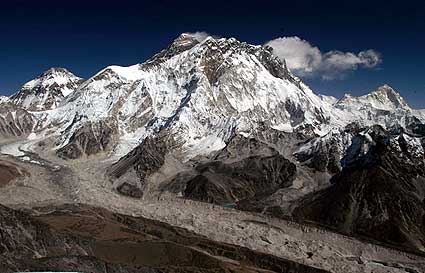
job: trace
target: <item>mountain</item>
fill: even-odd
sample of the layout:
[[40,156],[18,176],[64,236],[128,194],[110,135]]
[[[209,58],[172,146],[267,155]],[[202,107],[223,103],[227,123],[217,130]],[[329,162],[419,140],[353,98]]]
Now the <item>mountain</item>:
[[36,78],[23,85],[19,92],[10,97],[10,101],[16,105],[26,110],[33,111],[49,110],[57,107],[63,98],[67,96],[73,92],[83,80],[67,70],[63,68],[51,68]]
[[51,68],[36,78],[24,84],[19,92],[9,97],[0,96],[0,135],[6,138],[13,137],[25,137],[42,129],[46,129],[44,122],[49,115],[49,111],[58,107],[62,100],[76,89],[84,81],[64,68]]
[[[190,35],[184,34],[178,38],[166,49],[144,63],[128,67],[111,66],[101,71],[85,82],[72,94],[65,99],[62,106],[51,113],[49,123],[64,124],[61,127],[64,132],[59,149],[61,155],[73,158],[88,152],[80,148],[86,146],[80,140],[102,135],[110,145],[96,149],[111,152],[119,156],[124,155],[149,136],[153,136],[163,130],[167,130],[178,139],[183,148],[185,160],[219,150],[225,146],[227,141],[236,133],[248,135],[258,130],[263,126],[289,132],[298,131],[307,134],[321,134],[331,123],[330,105],[324,103],[306,86],[289,72],[280,60],[272,55],[269,49],[240,42],[235,39],[215,39],[210,37],[200,42]],[[92,128],[94,124],[102,124],[108,127],[107,132],[94,132]]]
[[376,90],[364,96],[357,97],[347,94],[335,103],[334,102],[334,107],[343,111],[347,120],[352,121],[356,121],[368,126],[376,124],[380,124],[386,127],[390,127],[397,124],[405,126],[409,123],[409,119],[413,116],[417,116],[423,120],[423,116],[419,114],[408,105],[401,95],[388,85],[385,85],[380,87]]
[[6,103],[7,102],[9,98],[6,96],[0,96],[0,104]]
[[[26,156],[53,162],[49,166],[61,165],[77,174],[75,181],[84,181],[88,189],[96,179],[102,178],[102,191],[113,191],[126,201],[128,197],[145,199],[182,198],[211,203],[324,226],[354,236],[363,236],[405,249],[422,251],[423,227],[422,212],[423,148],[425,129],[423,110],[412,109],[397,91],[385,85],[367,95],[356,97],[347,95],[340,99],[317,95],[289,71],[283,61],[273,55],[270,48],[251,45],[232,38],[207,38],[201,41],[191,34],[182,34],[166,48],[143,63],[127,67],[109,66],[84,81],[61,69],[52,69],[24,86],[21,91],[2,104],[0,111],[0,134],[19,139],[5,150],[17,149]],[[97,175],[90,179],[77,176],[87,171],[86,164],[94,168]],[[399,206],[392,202],[392,195],[402,195]],[[113,200],[101,200],[107,204]]]
[[[248,46],[230,39],[217,39],[210,38],[200,43],[192,41],[184,44],[197,44],[190,49],[178,50],[174,45],[146,63],[167,64],[167,56],[190,58],[196,51],[213,48],[224,50],[218,55],[214,52],[206,51],[210,60],[219,59],[221,54],[238,60],[224,61],[232,63],[228,71],[221,66],[222,71],[217,80],[220,96],[210,98],[216,87],[207,81],[186,98],[181,100],[183,104],[172,119],[164,121],[156,128],[147,130],[148,134],[135,149],[115,163],[107,172],[118,192],[139,198],[160,191],[171,191],[193,199],[218,203],[233,203],[241,200],[252,201],[266,198],[296,183],[295,174],[306,166],[330,174],[336,174],[342,170],[341,160],[344,156],[356,131],[368,123],[386,126],[403,126],[407,128],[421,123],[398,93],[388,86],[384,86],[364,97],[336,100],[315,95],[288,71],[282,63],[270,56],[264,64],[258,59],[251,65],[251,59],[268,53],[267,48]],[[260,104],[264,98],[271,98],[270,102],[278,106],[273,108],[267,103]],[[299,161],[301,166],[291,167],[287,159]],[[236,74],[231,73],[241,62],[243,70]],[[203,65],[199,74],[201,79],[209,65]],[[168,179],[156,177],[157,172],[166,173]],[[250,81],[249,73],[254,73],[254,85]],[[315,179],[315,174],[306,174],[307,179]],[[238,97],[239,103],[231,104],[233,97]],[[245,107],[245,102],[250,102],[253,108]],[[267,67],[277,67],[281,68],[267,71]],[[265,86],[278,86],[276,91]],[[154,127],[159,118],[152,118]],[[214,113],[221,113],[223,121]],[[234,82],[242,82],[235,88]],[[163,98],[170,98],[167,92]],[[239,51],[245,53],[234,56]],[[283,96],[285,103],[279,102]],[[235,46],[228,48],[228,43]],[[279,109],[277,114],[272,109]],[[311,150],[308,154],[302,151]],[[261,77],[255,73],[261,72]],[[278,117],[280,122],[274,122]],[[309,191],[316,190],[310,187]]]
[[407,103],[401,96],[401,95],[388,85],[383,85],[376,90],[366,95],[358,97],[354,97],[348,94],[346,94],[343,98],[336,102],[337,106],[342,108],[346,107],[351,106],[352,110],[356,108],[360,110],[363,108],[371,108],[390,111],[401,110],[405,110],[410,111],[411,109]]
[[415,250],[425,251],[425,228],[424,224],[425,214],[425,180],[424,163],[425,135],[413,136],[405,132],[390,132],[377,125],[360,131],[352,137],[351,144],[347,149],[340,161],[343,167],[331,180],[331,186],[323,190],[304,197],[299,206],[293,213],[297,217],[319,223],[348,234],[369,237],[385,243],[401,246]]
[[[118,157],[125,155],[148,137],[153,137],[161,131],[166,129],[177,138],[185,160],[223,149],[234,134],[253,135],[265,128],[288,133],[294,132],[306,136],[324,135],[334,128],[340,128],[354,121],[367,125],[379,124],[389,127],[399,123],[405,127],[414,116],[423,121],[422,112],[412,110],[396,91],[386,85],[368,95],[356,98],[347,96],[339,100],[329,97],[316,95],[287,69],[284,63],[272,55],[270,48],[250,45],[233,39],[209,37],[200,42],[191,34],[182,34],[168,47],[144,63],[127,67],[109,66],[84,82],[62,69],[51,69],[35,80],[25,85],[22,90],[11,98],[12,103],[22,108],[25,91],[32,86],[48,86],[60,74],[64,73],[75,90],[61,102],[61,106],[49,112],[39,110],[38,119],[40,126],[37,135],[44,137],[54,131],[59,140],[55,148],[60,156],[66,158],[76,158],[93,155],[102,152]],[[43,109],[52,102],[51,108],[55,108],[64,97],[49,95],[45,105],[37,98],[44,97],[42,92],[37,95],[32,108]],[[70,86],[53,84],[57,93],[65,95],[72,91]]]

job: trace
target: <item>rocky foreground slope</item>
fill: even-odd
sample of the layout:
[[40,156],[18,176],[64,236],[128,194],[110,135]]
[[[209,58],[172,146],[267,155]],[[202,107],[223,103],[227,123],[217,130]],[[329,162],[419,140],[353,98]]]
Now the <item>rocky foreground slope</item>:
[[306,266],[280,258],[257,252],[238,246],[215,242],[187,230],[156,221],[112,213],[102,209],[81,205],[68,206],[35,208],[31,215],[25,212],[15,211],[0,205],[0,233],[2,240],[0,247],[0,271],[6,273],[20,271],[72,271],[95,272],[141,272],[145,273],[168,272],[278,272],[323,273],[327,271]]
[[[411,108],[398,92],[386,85],[362,97],[347,95],[340,99],[317,95],[290,72],[283,61],[274,56],[271,48],[251,45],[233,39],[209,37],[201,41],[189,34],[182,34],[168,47],[144,63],[128,67],[110,66],[84,81],[63,69],[51,69],[26,85],[15,96],[0,99],[0,135],[12,143],[3,145],[1,152],[35,164],[47,164],[53,173],[49,177],[62,180],[53,162],[79,174],[77,167],[91,166],[99,173],[83,181],[88,189],[99,180],[103,180],[98,190],[119,193],[123,198],[132,197],[135,202],[171,198],[190,199],[317,225],[356,237],[411,251],[423,252],[425,247],[424,184],[425,111]],[[72,189],[71,185],[58,183],[54,187],[64,187],[66,200],[79,200],[79,196],[87,193]],[[80,186],[80,177],[69,178],[73,173],[69,171],[63,175]],[[106,207],[113,200],[101,200]],[[38,197],[45,197],[44,188]]]

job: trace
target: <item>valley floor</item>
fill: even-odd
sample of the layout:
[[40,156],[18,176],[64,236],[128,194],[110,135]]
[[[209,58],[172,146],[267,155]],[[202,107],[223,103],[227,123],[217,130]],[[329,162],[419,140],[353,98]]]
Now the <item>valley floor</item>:
[[166,195],[157,196],[152,198],[136,199],[123,196],[114,191],[111,184],[104,176],[105,168],[112,163],[109,159],[100,158],[85,160],[64,161],[41,148],[36,154],[25,150],[26,141],[14,143],[6,143],[0,146],[0,161],[19,166],[29,174],[0,187],[0,204],[18,209],[79,203],[104,208],[113,212],[134,216],[141,216],[184,228],[213,240],[238,245],[333,272],[425,272],[425,257],[403,252],[361,241],[317,228],[298,224],[289,221],[267,217],[260,214],[244,212],[215,205],[180,199]]

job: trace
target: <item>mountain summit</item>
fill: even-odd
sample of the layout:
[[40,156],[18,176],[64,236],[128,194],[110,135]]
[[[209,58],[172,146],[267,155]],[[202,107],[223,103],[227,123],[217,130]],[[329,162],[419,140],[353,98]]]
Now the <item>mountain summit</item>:
[[384,110],[391,110],[393,111],[398,109],[411,110],[411,109],[407,103],[401,95],[391,87],[389,85],[385,84],[369,94],[358,97],[353,96],[350,94],[345,94],[344,97],[337,102],[337,105],[348,105],[352,106],[359,105],[360,107],[364,106]]
[[372,92],[364,97],[372,105],[377,108],[388,110],[403,109],[410,110],[411,108],[400,94],[391,87],[386,84],[377,89],[377,90]]
[[59,68],[55,67],[46,71],[36,78],[24,84],[19,92],[10,98],[11,102],[27,110],[34,111],[48,110],[56,108],[64,97],[65,97],[74,91],[83,80],[70,72],[64,68]]
[[333,106],[338,110],[342,110],[341,117],[347,122],[352,121],[356,121],[366,125],[380,124],[386,127],[390,127],[396,124],[406,126],[406,117],[413,116],[417,116],[423,120],[422,110],[415,110],[411,108],[400,94],[388,85],[383,85],[376,90],[368,94],[357,97],[346,93],[343,98],[333,103]]

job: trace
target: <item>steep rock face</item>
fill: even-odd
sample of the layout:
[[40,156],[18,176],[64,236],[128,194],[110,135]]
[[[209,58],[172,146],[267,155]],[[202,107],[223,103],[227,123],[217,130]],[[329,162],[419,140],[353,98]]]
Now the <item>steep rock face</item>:
[[67,70],[63,68],[51,68],[36,78],[24,84],[20,91],[14,95],[10,97],[10,102],[24,109],[31,111],[37,111],[48,110],[56,108],[65,97],[74,91],[83,80]]
[[81,127],[71,135],[70,143],[58,149],[55,153],[60,157],[66,159],[74,159],[79,158],[83,156],[88,156],[97,154],[101,152],[107,152],[113,139],[115,130],[114,125],[108,124],[102,121],[94,123],[90,122]]
[[36,129],[38,124],[38,120],[36,116],[29,112],[10,103],[7,101],[0,104],[0,136],[5,138],[18,137],[26,137]]
[[404,130],[409,134],[415,136],[424,136],[425,134],[425,126],[424,122],[415,116],[408,119],[408,122],[405,128],[394,128],[402,131]]
[[359,236],[363,236],[400,247],[405,247],[415,250],[424,251],[425,233],[425,208],[424,204],[425,192],[424,154],[423,137],[413,137],[405,133],[391,134],[379,126],[374,126],[363,131],[354,137],[350,146],[341,162],[343,166],[342,171],[331,179],[332,187],[305,197],[300,206],[295,210],[294,215],[298,218],[316,222],[345,233]]
[[162,50],[144,63],[145,66],[153,66],[158,65],[183,52],[192,48],[196,45],[202,42],[194,36],[189,33],[183,33],[174,40],[172,44],[167,47],[167,48]]
[[114,164],[108,171],[109,176],[120,193],[134,197],[142,197],[146,192],[146,188],[157,187],[157,191],[172,192],[181,195],[187,198],[220,204],[233,203],[247,199],[264,197],[273,194],[276,190],[289,186],[296,175],[296,166],[272,148],[252,138],[246,138],[240,135],[233,137],[225,148],[209,155],[181,163],[181,170],[177,170],[171,179],[163,178],[156,178],[152,180],[152,176],[159,172],[161,168],[169,168],[165,163],[169,158],[179,161],[178,154],[171,148],[179,146],[170,135],[165,134],[162,138],[152,139],[148,138],[137,148]]
[[[341,127],[330,130],[326,135],[312,138],[304,142],[299,144],[299,146],[294,154],[298,161],[318,171],[334,174],[338,173],[342,168],[341,161],[346,154],[355,136],[362,131],[366,129],[363,122],[355,121],[343,127]],[[403,119],[403,125],[399,123],[399,120],[393,120],[391,126],[386,129],[392,134],[398,134],[405,133],[414,137],[420,137],[425,135],[425,125],[420,119],[415,116],[409,115],[407,112]]]
[[184,197],[197,200],[221,204],[232,203],[242,200],[270,195],[278,189],[287,186],[294,178],[296,171],[296,166],[287,160],[282,156],[277,154],[269,157],[253,156],[234,163],[228,164],[217,161],[201,165],[197,167],[198,175],[188,181],[184,193]]
[[[148,137],[142,143],[131,152],[110,167],[107,172],[108,175],[112,180],[117,191],[125,195],[133,197],[142,197],[146,186],[148,176],[156,172],[163,166],[168,146],[166,135],[161,137],[154,138]],[[134,176],[132,178],[128,177],[132,175]]]

